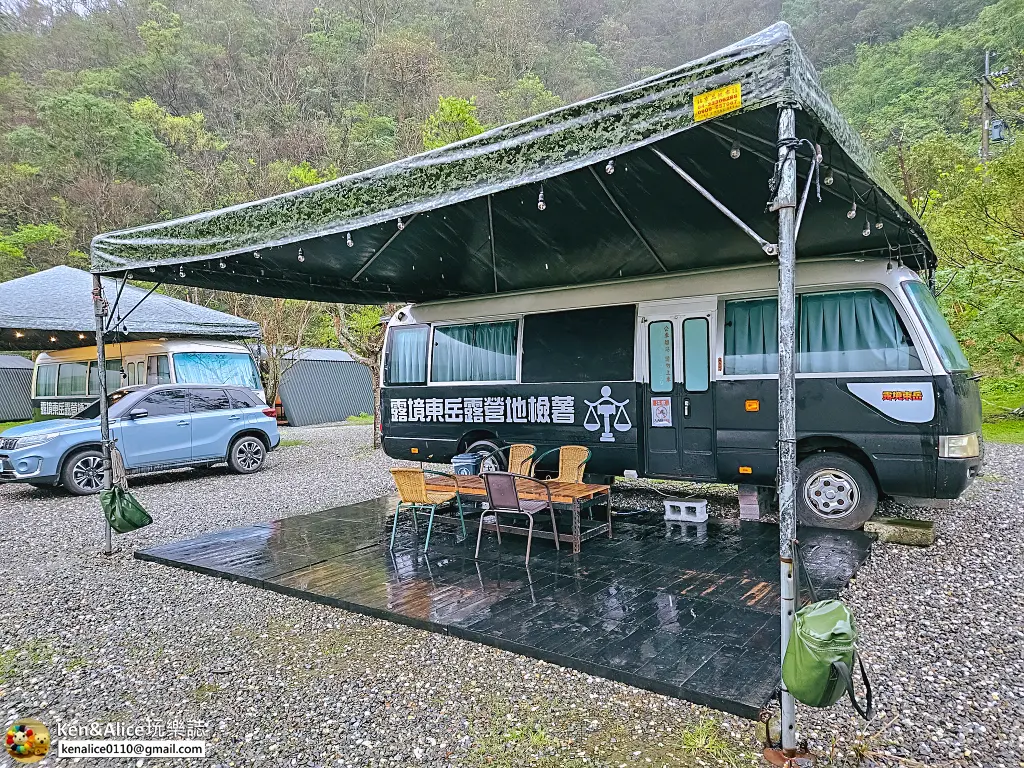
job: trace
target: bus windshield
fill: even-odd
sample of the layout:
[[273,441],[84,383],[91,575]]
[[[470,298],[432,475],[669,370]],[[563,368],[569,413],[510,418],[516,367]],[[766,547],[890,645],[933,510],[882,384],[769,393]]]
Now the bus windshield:
[[970,369],[970,364],[942,313],[932,293],[924,283],[917,281],[904,282],[904,289],[933,342],[946,371],[961,371]]
[[235,385],[257,390],[262,389],[256,367],[250,355],[246,353],[226,353],[181,352],[173,354],[175,376],[178,383]]

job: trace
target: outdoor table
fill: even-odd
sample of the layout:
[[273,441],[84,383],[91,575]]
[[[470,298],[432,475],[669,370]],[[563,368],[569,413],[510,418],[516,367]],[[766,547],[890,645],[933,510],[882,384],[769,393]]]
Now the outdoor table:
[[[572,534],[558,533],[559,541],[572,542],[574,555],[580,552],[582,542],[604,533],[612,538],[612,521],[609,485],[540,481],[545,483],[550,491],[552,504],[557,511],[569,509],[572,513]],[[486,491],[482,477],[473,475],[459,475],[458,480],[458,491],[463,499],[474,501],[486,501]],[[517,480],[517,488],[520,498],[528,500],[547,501],[547,495],[543,489],[535,483]],[[581,522],[581,511],[603,504],[606,508],[606,522],[587,526],[584,531]],[[456,482],[453,477],[437,476],[428,476],[426,482],[427,491],[451,491],[456,489]],[[526,533],[527,529],[502,523],[500,532]],[[554,539],[553,534],[534,529],[534,536]]]

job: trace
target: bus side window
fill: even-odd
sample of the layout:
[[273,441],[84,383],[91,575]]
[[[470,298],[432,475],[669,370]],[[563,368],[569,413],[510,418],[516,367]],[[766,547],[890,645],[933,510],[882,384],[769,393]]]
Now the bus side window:
[[150,355],[148,358],[148,368],[146,384],[164,384],[171,383],[170,378],[168,359],[167,354],[161,355]]
[[58,366],[55,364],[44,364],[38,366],[36,374],[35,397],[54,397],[57,393],[57,378]]
[[385,384],[390,385],[426,385],[428,325],[413,325],[401,327],[392,327],[389,333],[385,372]]
[[708,321],[703,318],[689,318],[683,321],[682,329],[683,339],[684,387],[689,392],[705,392],[709,389],[710,363],[710,354],[708,336]]

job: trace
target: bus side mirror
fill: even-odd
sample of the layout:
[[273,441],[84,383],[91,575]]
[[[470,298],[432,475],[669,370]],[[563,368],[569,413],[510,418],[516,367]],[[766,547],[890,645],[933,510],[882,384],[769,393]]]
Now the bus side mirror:
[[147,409],[141,408],[135,408],[130,411],[128,415],[130,420],[135,420],[143,418],[148,417],[149,414]]

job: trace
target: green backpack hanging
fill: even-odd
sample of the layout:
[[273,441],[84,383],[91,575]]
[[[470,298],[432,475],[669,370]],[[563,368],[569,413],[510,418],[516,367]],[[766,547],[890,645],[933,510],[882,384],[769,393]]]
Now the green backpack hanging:
[[[867,721],[873,717],[872,691],[864,666],[856,651],[857,634],[853,617],[848,608],[838,600],[817,601],[812,585],[803,570],[804,580],[808,587],[812,602],[797,611],[792,632],[782,665],[782,678],[788,691],[798,701],[811,707],[826,707],[832,705],[847,693],[856,711]],[[866,705],[863,709],[855,697],[852,673],[855,658],[859,665],[866,693]],[[794,541],[794,559],[798,560],[799,549]]]

